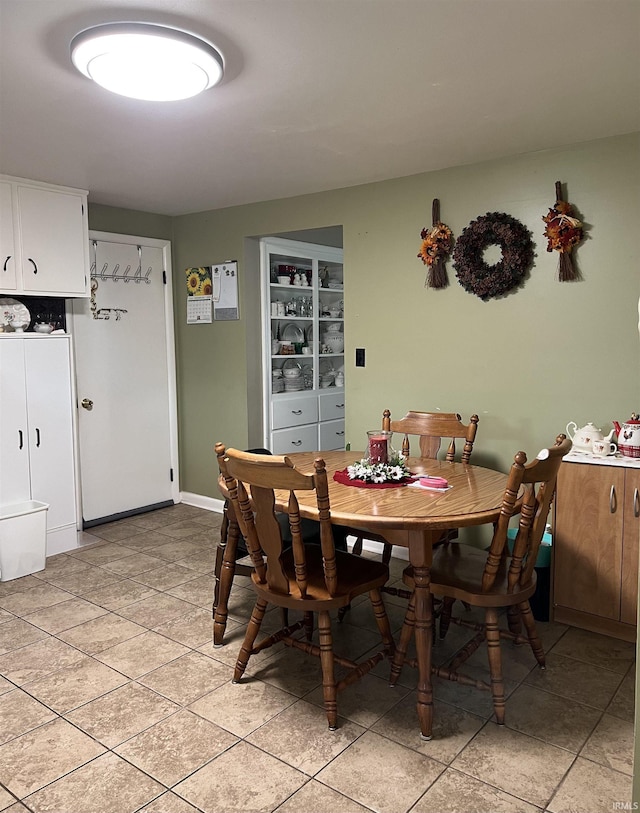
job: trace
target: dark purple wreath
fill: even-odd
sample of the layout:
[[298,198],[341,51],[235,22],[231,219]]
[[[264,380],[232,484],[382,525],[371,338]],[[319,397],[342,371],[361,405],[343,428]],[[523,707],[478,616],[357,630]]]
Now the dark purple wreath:
[[[497,297],[519,286],[533,261],[534,249],[529,230],[519,221],[505,213],[493,212],[480,217],[473,221],[465,228],[455,244],[453,255],[453,262],[459,282],[465,290],[478,296],[485,301],[492,297]],[[488,265],[484,260],[484,251],[492,244],[500,245],[502,252],[502,259],[494,265]]]

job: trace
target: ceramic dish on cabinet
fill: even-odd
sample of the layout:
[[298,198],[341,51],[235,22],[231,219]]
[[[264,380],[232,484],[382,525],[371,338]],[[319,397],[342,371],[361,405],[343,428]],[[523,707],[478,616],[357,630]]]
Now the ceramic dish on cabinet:
[[304,342],[304,332],[302,327],[294,323],[286,323],[281,330],[281,339],[295,343],[300,343]]
[[29,325],[31,321],[31,316],[27,307],[22,303],[15,299],[9,298],[2,298],[0,301],[0,323],[3,327],[10,326],[16,332],[23,332]]

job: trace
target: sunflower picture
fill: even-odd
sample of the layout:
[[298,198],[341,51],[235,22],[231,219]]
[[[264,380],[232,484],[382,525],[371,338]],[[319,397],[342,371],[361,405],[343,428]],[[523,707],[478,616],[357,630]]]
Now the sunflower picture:
[[195,296],[212,295],[211,267],[194,267],[186,269],[188,296]]

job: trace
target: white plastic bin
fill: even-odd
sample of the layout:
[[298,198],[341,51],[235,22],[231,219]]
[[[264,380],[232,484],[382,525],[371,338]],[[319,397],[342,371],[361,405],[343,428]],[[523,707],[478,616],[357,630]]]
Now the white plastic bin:
[[0,582],[14,579],[43,570],[46,563],[46,525],[48,504],[32,500],[25,502],[0,506]]

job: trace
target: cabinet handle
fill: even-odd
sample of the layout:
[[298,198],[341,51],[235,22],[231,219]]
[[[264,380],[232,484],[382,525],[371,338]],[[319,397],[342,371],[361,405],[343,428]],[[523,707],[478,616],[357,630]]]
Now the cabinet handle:
[[302,445],[302,440],[298,440],[296,441],[292,441],[292,445],[297,446]]
[[38,269],[37,265],[33,259],[32,258],[28,258],[28,262],[30,262],[33,266],[33,273],[36,274],[38,273]]
[[40,432],[39,428],[36,427],[36,447],[39,448],[40,446]]
[[19,438],[19,449],[22,450],[24,444],[23,441],[23,434],[22,430],[18,430]]
[[640,497],[639,492],[637,486],[634,490],[634,499],[633,503],[634,507],[634,515],[636,518],[640,516]]
[[8,255],[4,261],[3,270],[5,273],[7,270],[7,264],[9,260],[10,260],[12,255]]
[[615,513],[616,507],[616,502],[615,487],[616,486],[612,485],[610,491],[610,513]]
[[344,403],[339,403],[341,404],[336,404],[335,407],[339,409],[344,409]]
[[303,414],[303,411],[301,410],[293,410],[290,412],[294,415],[299,415]]
[[344,430],[342,431],[337,431],[336,434],[338,436],[344,436],[345,433]]

